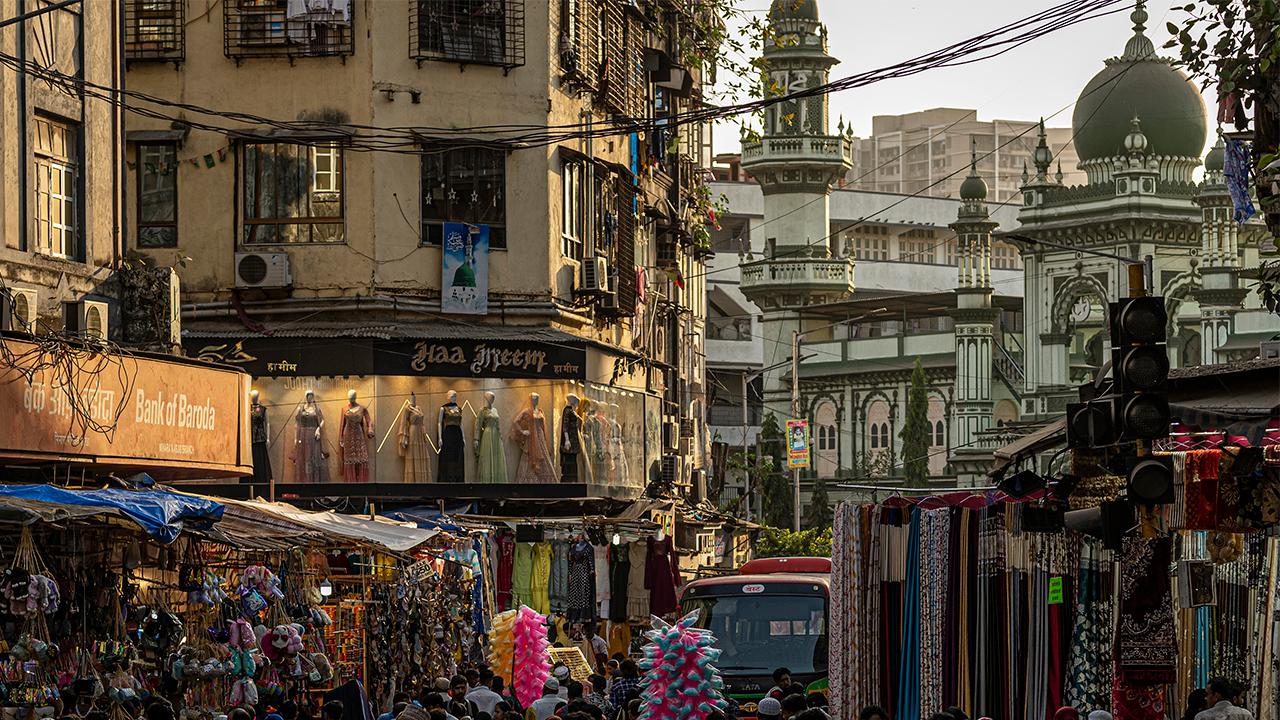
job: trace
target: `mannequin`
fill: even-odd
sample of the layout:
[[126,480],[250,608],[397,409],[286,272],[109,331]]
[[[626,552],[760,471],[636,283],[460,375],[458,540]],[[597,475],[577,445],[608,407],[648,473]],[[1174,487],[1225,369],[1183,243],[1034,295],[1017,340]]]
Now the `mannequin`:
[[499,413],[494,407],[496,396],[492,391],[484,392],[485,406],[477,415],[475,423],[475,451],[477,462],[476,483],[508,483],[505,455],[500,433],[500,420]]
[[604,450],[602,425],[597,413],[597,406],[590,398],[582,398],[579,409],[579,413],[583,421],[584,456],[583,462],[590,475],[589,482],[594,482],[598,478],[602,480],[607,478],[607,474],[603,469]]
[[438,436],[439,440],[438,463],[438,477],[440,482],[453,483],[464,482],[465,467],[464,450],[465,445],[462,430],[462,412],[457,402],[457,391],[449,390],[448,400],[440,409],[438,416]]
[[297,483],[324,483],[329,481],[327,462],[327,454],[323,449],[322,432],[325,422],[322,412],[317,404],[313,390],[307,390],[304,399],[299,405],[295,413],[296,432],[294,449],[290,456],[294,464],[294,478]]
[[539,407],[540,397],[537,393],[532,393],[529,398],[529,402],[512,424],[510,434],[512,441],[519,445],[521,453],[515,479],[516,483],[553,483],[557,482],[552,455],[547,441],[546,420]]
[[613,434],[613,428],[606,414],[608,405],[602,401],[597,401],[595,408],[595,423],[598,428],[599,438],[595,460],[595,476],[603,483],[616,480],[615,476],[614,459],[611,450]]
[[270,427],[266,406],[260,404],[260,395],[258,390],[254,389],[250,391],[250,416],[252,457],[254,472],[251,478],[242,478],[241,482],[251,482],[261,484],[269,484],[273,479],[273,471],[269,455]]
[[357,392],[353,389],[347,392],[348,405],[344,410],[340,426],[340,448],[342,452],[343,478],[346,483],[369,483],[370,440],[374,435],[371,418],[367,408],[357,403]]
[[410,398],[404,409],[398,435],[400,456],[404,459],[403,474],[403,483],[422,483],[431,482],[431,473],[428,450],[429,445],[424,422],[425,414],[417,402],[416,393],[411,393]]
[[609,422],[611,429],[609,451],[616,481],[620,484],[625,485],[629,483],[629,475],[624,446],[623,428],[619,418],[620,414],[619,407],[616,403],[610,403],[609,408]]
[[579,414],[580,398],[572,393],[567,395],[566,404],[562,413],[560,431],[560,456],[561,482],[571,483],[590,482],[590,471],[586,464],[586,457],[583,452],[584,446],[582,427],[582,420]]

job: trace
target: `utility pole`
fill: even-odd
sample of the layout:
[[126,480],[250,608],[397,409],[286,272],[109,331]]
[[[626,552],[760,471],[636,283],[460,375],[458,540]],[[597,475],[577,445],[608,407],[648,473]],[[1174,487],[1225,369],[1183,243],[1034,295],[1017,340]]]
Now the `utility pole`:
[[[793,331],[791,362],[792,388],[792,418],[800,419],[801,408],[798,375],[800,362],[799,353],[801,333],[798,329]],[[800,532],[801,516],[800,468],[792,468],[793,496],[793,531]],[[789,457],[789,436],[783,435],[787,440]]]

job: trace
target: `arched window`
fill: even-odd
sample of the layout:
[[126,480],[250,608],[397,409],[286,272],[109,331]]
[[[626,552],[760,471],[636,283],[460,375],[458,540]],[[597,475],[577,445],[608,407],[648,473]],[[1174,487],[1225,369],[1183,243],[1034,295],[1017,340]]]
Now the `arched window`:
[[870,427],[869,440],[869,445],[871,449],[880,449],[879,440],[878,425],[874,424]]
[[880,423],[880,447],[886,449],[891,447],[890,442],[889,427],[888,423]]
[[935,422],[933,437],[933,446],[941,448],[946,446],[945,427],[942,419]]

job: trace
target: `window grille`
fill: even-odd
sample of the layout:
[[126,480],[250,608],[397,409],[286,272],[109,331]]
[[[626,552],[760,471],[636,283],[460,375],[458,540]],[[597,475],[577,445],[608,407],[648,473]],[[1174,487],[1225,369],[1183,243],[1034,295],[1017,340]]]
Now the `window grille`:
[[497,66],[509,69],[525,64],[525,33],[524,0],[410,0],[410,57],[418,61],[437,61]]
[[127,61],[148,61],[181,62],[185,55],[185,0],[126,0],[124,9],[125,17],[125,56]]
[[224,55],[238,61],[247,58],[278,57],[295,58],[299,57],[348,56],[354,53],[354,35],[352,25],[352,0],[224,0]]

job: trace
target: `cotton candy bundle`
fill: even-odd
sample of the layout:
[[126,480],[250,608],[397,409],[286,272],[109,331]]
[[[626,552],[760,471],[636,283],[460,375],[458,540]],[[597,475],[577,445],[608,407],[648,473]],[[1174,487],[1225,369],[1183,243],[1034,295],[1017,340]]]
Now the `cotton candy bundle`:
[[543,684],[549,679],[551,666],[545,623],[547,618],[526,606],[521,606],[518,610],[513,629],[514,686],[517,700],[526,707],[542,695]]
[[509,610],[496,615],[492,620],[492,630],[490,635],[489,658],[489,663],[495,675],[503,678],[507,686],[514,686],[512,675],[513,665],[513,632],[517,614],[517,610]]
[[700,614],[696,609],[672,626],[657,617],[652,618],[652,630],[645,634],[650,642],[645,648],[645,656],[639,665],[645,673],[646,688],[641,696],[643,708],[640,720],[702,720],[714,710],[723,710],[728,706],[722,695],[723,683],[718,670],[713,664],[722,652],[714,647],[715,639],[710,632],[693,627]]

